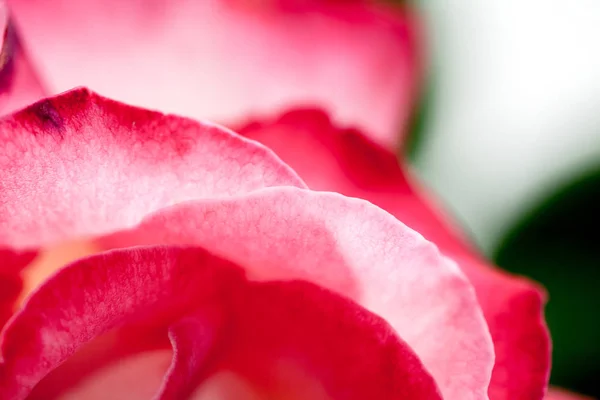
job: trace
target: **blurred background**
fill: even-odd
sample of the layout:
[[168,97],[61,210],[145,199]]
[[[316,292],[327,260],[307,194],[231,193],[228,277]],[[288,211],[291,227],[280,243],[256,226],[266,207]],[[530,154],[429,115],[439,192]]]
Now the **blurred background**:
[[421,0],[414,3],[424,14],[430,61],[429,74],[408,150],[411,161],[430,189],[443,200],[485,254],[506,270],[529,276],[542,283],[550,294],[546,312],[553,339],[553,360],[551,383],[600,398],[600,0]]

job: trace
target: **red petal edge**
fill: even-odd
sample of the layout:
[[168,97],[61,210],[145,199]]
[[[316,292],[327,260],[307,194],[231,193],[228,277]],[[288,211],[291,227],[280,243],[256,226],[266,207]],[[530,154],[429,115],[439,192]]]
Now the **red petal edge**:
[[136,225],[144,216],[161,208],[187,200],[210,199],[232,196],[271,186],[288,185],[305,187],[300,178],[268,149],[218,126],[133,107],[107,99],[85,89],[76,89],[55,97],[43,100],[15,114],[0,120],[0,245],[16,248],[36,247],[65,240],[102,234]]
[[364,307],[386,319],[398,333],[414,350],[449,398],[485,399],[494,360],[493,348],[487,327],[471,286],[453,263],[441,256],[435,247],[387,213],[365,201],[347,198],[334,193],[323,193],[291,188],[270,188],[243,197],[215,202],[192,202],[165,209],[149,217],[133,230],[114,234],[100,241],[107,246],[122,247],[157,244],[192,245],[204,247],[243,266],[254,279],[268,280],[281,279],[298,279],[307,280],[353,299]]
[[[155,323],[176,323],[171,328],[176,349],[194,348],[204,354],[204,343],[197,348],[199,329],[208,320],[184,319],[186,315],[196,315],[197,311],[216,304],[225,311],[225,321],[229,333],[219,335],[218,340],[227,342],[225,346],[213,346],[215,362],[201,367],[228,367],[243,373],[250,373],[244,367],[256,367],[254,379],[261,378],[262,360],[272,362],[283,354],[290,356],[318,379],[333,398],[360,399],[370,398],[401,399],[441,399],[433,382],[409,347],[397,338],[385,321],[347,300],[311,284],[300,282],[251,283],[245,280],[239,268],[200,249],[153,247],[108,252],[76,262],[58,272],[33,294],[20,312],[16,314],[2,334],[2,363],[0,367],[0,394],[12,400],[24,399],[31,390],[47,373],[72,355],[81,345],[112,328],[150,319]],[[189,371],[195,372],[202,363],[194,364],[188,358]],[[179,354],[182,358],[193,357],[196,352]],[[186,384],[198,383],[184,378]]]
[[547,386],[550,366],[550,338],[543,316],[544,292],[539,286],[525,279],[509,275],[492,266],[467,245],[465,240],[444,220],[422,192],[417,181],[406,168],[399,166],[394,155],[366,139],[359,131],[352,129],[339,129],[333,126],[325,114],[315,110],[298,110],[284,114],[278,120],[252,123],[237,130],[241,133],[270,147],[304,179],[311,189],[335,191],[350,196],[366,199],[383,208],[436,244],[444,254],[455,260],[474,286],[495,344],[496,361],[488,394],[492,400],[541,399]]

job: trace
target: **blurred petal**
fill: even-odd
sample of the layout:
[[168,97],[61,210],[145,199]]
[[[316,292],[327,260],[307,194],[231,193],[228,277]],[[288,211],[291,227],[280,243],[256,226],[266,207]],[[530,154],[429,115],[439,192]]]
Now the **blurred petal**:
[[252,115],[273,115],[295,104],[317,105],[326,109],[338,120],[365,128],[378,141],[390,146],[397,144],[399,133],[406,123],[416,92],[420,65],[419,34],[414,17],[410,14],[369,2],[294,1],[280,0],[266,2],[219,0],[160,0],[156,1],[84,0],[11,0],[9,3],[24,41],[45,81],[58,93],[83,84],[104,95],[136,105],[227,123]]
[[[217,304],[226,315],[228,332],[217,336],[224,346],[216,346],[208,339],[214,358],[203,367],[216,371],[221,368],[229,368],[268,389],[295,389],[276,379],[277,360],[288,359],[300,368],[305,370],[335,398],[363,399],[372,394],[375,398],[398,399],[440,399],[434,381],[424,370],[418,359],[406,344],[399,340],[384,320],[366,311],[350,301],[310,284],[300,282],[255,284],[246,282],[235,266],[200,249],[163,248],[159,247],[109,252],[77,262],[63,269],[36,292],[3,333],[2,350],[3,362],[0,366],[0,389],[12,399],[24,399],[44,375],[67,359],[84,344],[112,328],[145,320],[180,321],[187,311]],[[204,318],[197,324],[191,324],[187,323],[172,326],[179,333],[172,336],[178,350],[191,350],[198,341],[194,333],[204,334],[209,339],[212,322]],[[108,398],[115,387],[104,386]],[[193,357],[198,354],[188,352],[180,356]],[[83,399],[88,393],[79,392]]]
[[544,398],[544,400],[593,400],[592,398],[572,393],[562,389],[556,388],[549,388],[548,392]]
[[542,397],[548,380],[550,359],[549,338],[543,315],[544,293],[539,287],[521,278],[511,276],[489,265],[444,219],[420,191],[416,182],[409,172],[399,166],[395,156],[365,139],[358,131],[335,128],[324,114],[317,111],[296,111],[286,114],[276,121],[251,124],[240,130],[242,134],[266,144],[299,173],[311,189],[336,191],[346,195],[366,199],[383,208],[436,244],[444,254],[455,260],[474,286],[494,341],[496,361],[489,393],[492,400],[525,398],[538,399]]
[[44,93],[36,74],[25,52],[15,31],[4,0],[0,0],[0,116],[10,113],[36,101],[43,97]]
[[415,232],[400,223],[390,215],[366,202],[332,193],[312,192],[288,187],[267,189],[240,198],[213,202],[192,202],[165,209],[148,218],[133,230],[116,234],[101,241],[106,245],[119,247],[146,244],[186,244],[202,246],[244,267],[252,278],[260,280],[299,279],[310,281],[353,299],[363,306],[386,319],[398,333],[415,351],[446,397],[466,399],[485,399],[494,359],[492,346],[488,330],[471,287],[454,263],[440,256],[437,249]]
[[20,112],[0,120],[0,169],[2,176],[0,187],[0,244],[18,248],[39,246],[75,238],[88,237],[136,225],[147,214],[163,207],[191,199],[226,197],[273,185],[304,185],[297,175],[269,150],[217,126],[136,108],[106,99],[84,89],[78,89],[37,103]]

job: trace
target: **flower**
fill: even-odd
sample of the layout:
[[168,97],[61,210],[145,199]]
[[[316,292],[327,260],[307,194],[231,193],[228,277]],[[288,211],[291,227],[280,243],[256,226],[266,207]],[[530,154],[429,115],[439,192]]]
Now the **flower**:
[[[549,340],[542,314],[544,294],[536,285],[490,267],[439,212],[404,165],[399,165],[390,149],[401,140],[394,133],[406,125],[418,77],[413,22],[386,14],[381,6],[358,1],[346,5],[313,1],[300,6],[288,1],[257,4],[239,1],[123,2],[15,0],[8,3],[26,51],[48,94],[84,84],[116,99],[140,106],[226,123],[235,133],[219,126],[127,105],[82,88],[47,98],[0,121],[0,243],[3,321],[0,373],[0,395],[6,398],[105,398],[117,395],[162,399],[270,396],[291,398],[474,399],[542,399],[546,389],[549,366]],[[17,84],[7,97],[12,102],[17,93],[40,97]]]
[[[454,264],[440,255],[435,247],[387,213],[369,203],[332,193],[306,190],[303,181],[269,149],[216,126],[123,105],[81,89],[36,104],[3,120],[3,172],[0,242],[14,250],[34,249],[79,238],[93,238],[92,245],[101,250],[122,249],[79,260],[60,270],[34,291],[4,329],[0,388],[12,398],[24,398],[35,385],[38,397],[79,387],[66,379],[95,359],[80,347],[97,336],[99,341],[116,329],[139,329],[135,342],[147,344],[150,332],[170,332],[176,356],[162,388],[178,399],[198,385],[201,369],[221,367],[249,379],[243,363],[262,358],[271,370],[250,380],[254,383],[273,375],[273,360],[291,358],[292,367],[320,382],[330,397],[365,398],[367,392],[376,398],[438,398],[438,389],[450,397],[483,398],[494,359],[489,333],[471,286]],[[214,343],[205,343],[214,363],[200,361],[198,344],[172,339],[180,324],[200,331],[180,333],[187,339],[200,342],[214,336]],[[118,351],[104,344],[101,351],[118,359]],[[239,351],[221,352],[249,340]],[[254,346],[264,347],[258,355],[247,355]],[[298,302],[314,303],[314,307],[299,308]],[[242,332],[260,330],[249,338]],[[231,333],[230,324],[243,326]],[[91,395],[89,387],[77,396]],[[85,356],[73,356],[78,348]],[[251,370],[262,368],[258,360]]]

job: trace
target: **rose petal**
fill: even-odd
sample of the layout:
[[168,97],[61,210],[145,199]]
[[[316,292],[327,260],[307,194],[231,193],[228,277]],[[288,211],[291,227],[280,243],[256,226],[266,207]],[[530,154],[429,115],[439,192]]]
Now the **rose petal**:
[[272,1],[268,3],[218,0],[121,1],[114,0],[11,0],[10,4],[19,28],[39,70],[54,92],[67,90],[79,85],[86,85],[106,96],[140,106],[228,123],[250,115],[273,115],[290,106],[298,104],[315,104],[328,109],[337,120],[362,126],[380,142],[391,146],[398,143],[398,134],[406,124],[416,92],[419,64],[417,27],[413,15],[368,2],[357,1],[348,3],[323,1],[300,2]]
[[[363,309],[350,300],[334,295],[329,291],[308,282],[270,282],[251,285],[243,296],[234,296],[232,308],[235,318],[229,327],[233,339],[226,351],[224,366],[245,372],[268,389],[281,394],[280,398],[313,399],[319,399],[308,381],[304,387],[296,388],[293,381],[298,377],[295,373],[303,371],[309,376],[316,377],[332,400],[343,398],[360,400],[368,398],[381,399],[441,399],[430,376],[425,373],[421,364],[409,348],[399,340],[385,320]],[[296,371],[285,370],[287,360]],[[284,382],[277,382],[278,373],[282,375]]]
[[394,155],[369,142],[357,130],[335,128],[322,112],[305,110],[287,113],[276,121],[251,124],[239,130],[248,137],[260,141],[270,147],[304,179],[311,189],[335,191],[350,196],[366,199],[383,208],[436,244],[444,254],[456,261],[474,286],[494,341],[496,356],[496,362],[489,393],[491,399],[541,399],[548,380],[550,359],[549,338],[543,315],[544,292],[537,286],[526,280],[509,275],[493,267],[471,248],[461,234],[455,231],[421,192],[416,181],[404,167],[400,167]]
[[0,115],[4,115],[14,111],[34,102],[43,97],[44,92],[15,31],[4,0],[0,0]]
[[[270,385],[269,375],[261,376],[261,368],[273,368],[271,361],[283,355],[307,370],[336,398],[363,399],[372,394],[375,398],[398,399],[440,399],[435,384],[407,345],[399,340],[384,320],[362,309],[351,302],[307,283],[275,283],[259,284],[246,282],[237,267],[202,250],[158,247],[109,252],[73,263],[59,272],[36,292],[3,332],[2,348],[3,362],[0,366],[0,391],[14,400],[23,399],[44,375],[70,356],[83,344],[112,328],[147,319],[169,321],[179,321],[186,310],[198,309],[216,302],[227,310],[229,333],[218,337],[228,345],[216,349],[223,352],[214,364],[217,368],[228,366],[240,373],[247,373],[260,384]],[[185,349],[185,341],[195,336],[182,334],[181,329],[197,332],[197,325],[184,324],[175,338],[179,349]],[[244,369],[250,365],[258,367],[253,371]]]
[[53,98],[44,100],[0,121],[0,170],[2,174],[0,185],[0,243],[16,248],[33,247],[65,240],[102,234],[136,224],[147,214],[163,207],[190,199],[213,198],[234,195],[273,185],[303,185],[301,180],[269,150],[258,144],[246,140],[218,126],[136,108],[109,100],[83,89],[78,89]]
[[9,393],[8,398],[15,399],[25,398],[31,390],[47,373],[69,357],[83,344],[112,329],[126,324],[150,319],[155,323],[177,319],[193,304],[200,305],[231,290],[242,278],[240,272],[229,263],[200,250],[176,250],[162,248],[140,249],[106,253],[76,262],[58,272],[34,293],[6,327],[2,337],[2,363],[0,367],[0,393]]
[[144,244],[188,244],[202,246],[244,267],[254,279],[264,280],[281,279],[301,279],[310,281],[352,298],[365,307],[386,319],[406,342],[412,347],[448,398],[485,399],[494,357],[488,330],[471,287],[453,263],[440,256],[436,249],[419,235],[403,225],[390,215],[366,202],[329,193],[312,192],[293,188],[273,188],[235,199],[183,204],[164,210],[149,218],[132,231],[119,233],[103,239],[104,245],[117,247]]
[[[466,398],[483,398],[493,363],[493,355],[487,330],[471,288],[454,265],[444,259],[423,239],[380,210],[368,204],[333,195],[282,189],[230,201],[205,201],[175,208],[150,219],[141,227],[149,237],[142,240],[203,243],[247,267],[257,276],[265,279],[286,278],[306,278],[355,299],[388,320],[415,350],[446,391]],[[22,176],[5,186],[14,213],[5,213],[17,230],[22,228],[22,220],[32,221],[36,233],[53,232],[52,240],[63,239],[71,232],[86,237],[131,226],[144,213],[151,213],[159,207],[194,198],[207,199],[241,194],[266,185],[264,181],[272,174],[271,184],[301,183],[295,175],[263,148],[216,129],[218,139],[227,138],[252,155],[258,153],[266,166],[255,173],[258,182],[239,188],[227,175],[230,168],[216,172],[200,163],[201,178],[206,180],[206,188],[188,184],[189,175],[181,179],[171,172],[175,163],[182,162],[182,170],[197,173],[194,164],[186,163],[186,141],[164,144],[170,159],[162,163],[152,156],[159,151],[142,141],[140,160],[133,157],[128,143],[113,138],[131,138],[130,130],[140,119],[139,115],[195,124],[183,119],[163,116],[115,103],[83,91],[76,91],[47,102],[43,102],[1,123],[17,134],[17,141],[6,146],[8,154],[19,148],[32,149],[27,157],[13,157],[9,177]],[[229,156],[215,159],[216,165],[254,167],[254,159],[226,146],[227,141],[215,140],[217,144],[203,146]],[[37,208],[19,218],[13,218],[23,207],[22,192],[37,195],[36,204],[45,201],[49,206],[41,216]],[[41,176],[39,163],[53,174],[51,182],[59,182],[58,188],[41,179],[33,186],[34,178]],[[166,187],[173,198],[158,199],[153,187]],[[95,123],[101,139],[107,139],[108,145],[89,133],[84,128]],[[141,139],[159,124],[142,125]],[[214,182],[214,173],[219,179],[233,185],[221,187]],[[54,195],[55,199],[77,200],[65,203],[46,201]],[[249,177],[240,172],[241,185]],[[34,235],[27,239],[34,243],[38,239]],[[33,158],[31,154],[40,153],[43,157]],[[80,160],[90,152],[89,160]],[[31,231],[21,233],[23,239]],[[170,130],[182,127],[169,125]]]
[[175,400],[186,398],[194,384],[198,384],[199,374],[206,365],[210,350],[215,347],[218,340],[217,336],[224,333],[219,331],[223,323],[223,315],[217,310],[204,308],[199,312],[179,320],[169,327],[169,337],[173,350],[173,356],[171,365],[164,379],[163,384],[155,398],[157,400]]

